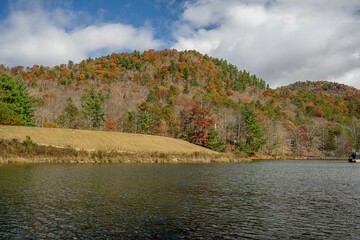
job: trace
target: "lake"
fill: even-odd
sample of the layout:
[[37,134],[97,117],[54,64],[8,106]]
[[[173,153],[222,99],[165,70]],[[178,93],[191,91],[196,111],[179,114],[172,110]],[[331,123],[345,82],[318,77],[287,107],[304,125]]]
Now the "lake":
[[48,164],[0,165],[0,239],[187,239],[237,239],[241,238],[264,239],[360,239],[360,164],[353,164],[342,161],[268,161],[234,164]]

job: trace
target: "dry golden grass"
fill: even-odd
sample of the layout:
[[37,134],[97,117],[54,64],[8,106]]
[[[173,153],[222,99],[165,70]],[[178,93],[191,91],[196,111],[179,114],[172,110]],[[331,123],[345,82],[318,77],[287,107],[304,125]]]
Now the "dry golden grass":
[[67,147],[69,146],[76,149],[95,150],[111,150],[129,152],[129,153],[144,152],[175,153],[192,153],[197,152],[209,154],[216,154],[216,152],[190,143],[182,140],[165,137],[139,134],[134,134],[115,132],[111,132],[83,130],[52,128],[25,127],[15,126],[6,126],[0,125],[0,139],[17,139],[21,141],[25,140],[26,136],[30,136],[34,143],[59,147]]

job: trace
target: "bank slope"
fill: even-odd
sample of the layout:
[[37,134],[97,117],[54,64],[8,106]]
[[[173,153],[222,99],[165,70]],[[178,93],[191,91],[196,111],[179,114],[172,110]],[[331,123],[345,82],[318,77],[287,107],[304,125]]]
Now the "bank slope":
[[47,145],[59,147],[71,147],[75,149],[94,150],[111,150],[127,152],[131,153],[146,152],[173,153],[190,153],[199,152],[209,154],[216,154],[216,152],[190,143],[182,140],[167,137],[138,134],[134,134],[115,132],[110,132],[86,130],[49,128],[28,127],[12,126],[8,126],[0,125],[0,138],[5,139],[17,139],[23,141],[28,136],[37,144]]

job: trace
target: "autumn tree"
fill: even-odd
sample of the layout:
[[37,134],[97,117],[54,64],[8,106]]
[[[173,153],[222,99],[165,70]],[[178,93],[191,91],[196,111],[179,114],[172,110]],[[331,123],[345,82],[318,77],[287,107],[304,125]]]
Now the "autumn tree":
[[185,124],[186,133],[188,140],[196,144],[201,145],[205,145],[208,141],[208,136],[210,129],[212,129],[214,124],[214,120],[211,113],[211,109],[209,108],[204,108],[194,103],[186,117]]
[[108,115],[106,118],[105,123],[106,121],[106,129],[109,130],[115,130],[116,128],[116,121],[112,116]]
[[303,151],[307,146],[311,139],[310,139],[308,127],[304,125],[303,125],[296,127],[296,129],[292,132],[291,145],[292,143],[293,152],[294,152],[296,156],[302,156],[303,152]]
[[167,123],[164,119],[159,119],[153,131],[153,133],[157,135],[166,136],[169,129],[168,129],[169,127]]

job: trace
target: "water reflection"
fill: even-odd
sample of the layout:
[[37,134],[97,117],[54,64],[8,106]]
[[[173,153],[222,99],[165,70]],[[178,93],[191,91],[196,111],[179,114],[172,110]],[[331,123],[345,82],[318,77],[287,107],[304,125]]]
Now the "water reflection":
[[355,224],[360,216],[356,203],[360,196],[357,184],[360,179],[360,165],[339,162],[309,161],[261,161],[247,164],[163,165],[138,164],[82,165],[1,165],[0,170],[0,239],[27,238],[41,239],[58,238],[62,239],[117,238],[137,239],[141,238],[174,239],[191,238],[221,238],[236,239],[241,238],[264,239],[294,238],[331,239],[352,239],[359,236],[360,228]]

